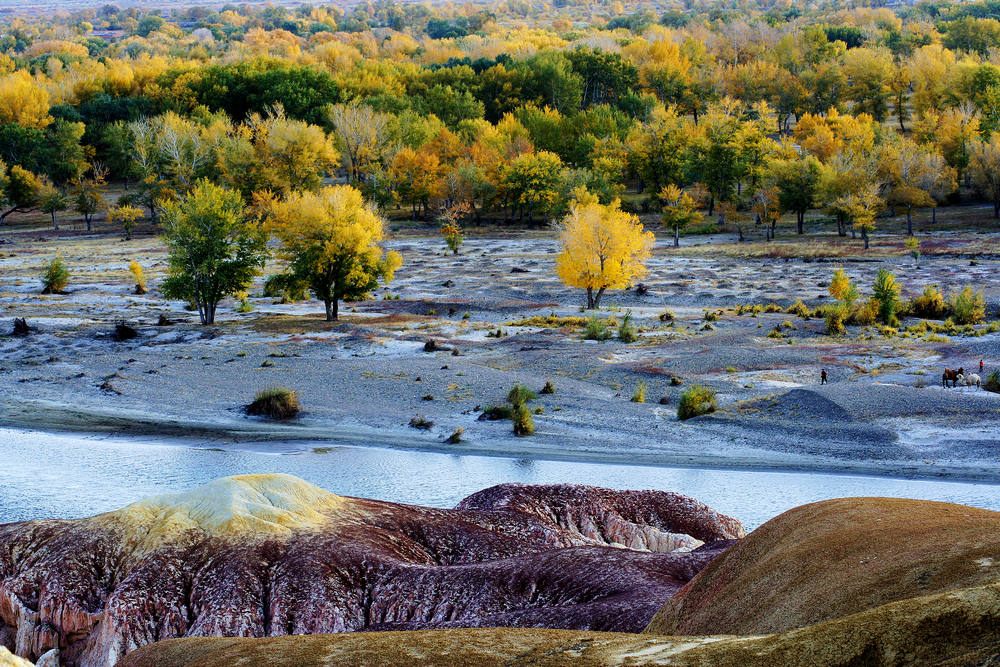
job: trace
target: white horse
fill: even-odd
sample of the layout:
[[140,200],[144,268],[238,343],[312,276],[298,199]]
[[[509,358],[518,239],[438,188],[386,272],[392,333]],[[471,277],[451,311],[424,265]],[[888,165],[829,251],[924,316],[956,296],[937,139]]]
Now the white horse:
[[976,386],[977,388],[981,388],[981,378],[978,374],[972,373],[967,374],[959,374],[956,379],[958,383],[964,383],[968,387]]

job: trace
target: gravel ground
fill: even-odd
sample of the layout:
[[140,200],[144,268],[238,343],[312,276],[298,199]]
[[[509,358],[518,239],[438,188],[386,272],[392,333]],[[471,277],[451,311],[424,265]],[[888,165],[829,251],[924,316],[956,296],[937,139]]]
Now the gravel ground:
[[[534,315],[580,316],[580,293],[559,285],[552,273],[556,245],[552,239],[471,239],[457,258],[440,253],[437,238],[394,241],[406,261],[397,278],[376,300],[345,306],[340,323],[323,322],[320,303],[277,304],[252,290],[253,313],[238,314],[225,302],[217,326],[201,328],[179,303],[165,301],[156,293],[164,252],[152,238],[123,243],[97,238],[63,249],[57,240],[36,241],[0,259],[0,305],[7,316],[0,329],[9,332],[13,316],[26,316],[35,330],[27,337],[0,336],[0,423],[7,425],[189,435],[230,447],[243,440],[291,439],[324,440],[463,452],[657,464],[863,471],[886,475],[949,476],[1000,481],[996,463],[1000,436],[1000,395],[969,389],[941,389],[940,368],[1000,364],[1000,334],[938,342],[883,337],[857,329],[841,340],[823,335],[824,323],[781,313],[737,316],[729,309],[705,331],[704,312],[743,303],[823,303],[832,263],[679,255],[664,247],[652,259],[643,297],[633,291],[608,293],[601,316],[620,318],[629,309],[642,332],[639,343],[582,341],[578,329],[513,326],[509,322]],[[983,288],[992,302],[1000,295],[996,259],[973,265],[935,258],[920,262],[898,260],[893,267],[911,295],[934,281],[946,292],[968,282]],[[479,421],[481,409],[500,402],[515,381],[539,390],[550,379],[557,393],[535,399],[537,433],[529,438],[514,438],[509,422]],[[304,410],[298,420],[275,424],[244,416],[242,408],[259,388],[280,384],[298,390]],[[721,410],[710,416],[679,423],[675,408],[683,390],[697,382],[717,391]],[[73,269],[74,280],[67,295],[39,296],[36,276],[41,262],[61,251]],[[135,256],[149,269],[151,294],[131,295],[124,267]],[[849,274],[868,285],[881,262],[844,262]],[[136,324],[140,337],[120,344],[108,336],[119,319]],[[767,338],[768,331],[790,321],[784,340]],[[418,415],[435,423],[428,431],[407,426]],[[629,401],[641,381],[646,385],[646,404]],[[464,441],[454,446],[443,441],[461,426]],[[423,344],[432,337],[445,349],[426,353]],[[677,318],[666,325],[657,317],[667,307]],[[819,386],[820,368],[827,368],[831,384]],[[178,324],[154,326],[161,313]]]

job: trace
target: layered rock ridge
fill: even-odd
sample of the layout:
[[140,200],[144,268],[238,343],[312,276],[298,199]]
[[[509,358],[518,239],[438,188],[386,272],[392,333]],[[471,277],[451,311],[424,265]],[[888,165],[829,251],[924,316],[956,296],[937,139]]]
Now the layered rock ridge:
[[744,532],[740,523],[682,495],[650,491],[618,491],[580,486],[501,485],[467,497],[452,511],[338,496],[289,475],[248,475],[221,479],[190,492],[149,498],[114,512],[78,520],[46,520],[0,525],[0,645],[31,661],[56,648],[62,665],[108,667],[137,647],[175,637],[259,637],[386,629],[489,626],[525,626],[637,632],[643,628],[666,600]]

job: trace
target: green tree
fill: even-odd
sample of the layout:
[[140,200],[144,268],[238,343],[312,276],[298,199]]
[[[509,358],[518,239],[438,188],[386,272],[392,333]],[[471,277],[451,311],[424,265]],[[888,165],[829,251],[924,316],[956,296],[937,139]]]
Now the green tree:
[[69,199],[64,192],[50,183],[42,183],[39,193],[39,210],[50,215],[54,230],[58,230],[58,225],[57,214],[69,207]]
[[248,219],[242,198],[238,192],[217,186],[206,180],[199,180],[185,198],[165,204],[163,212],[166,242],[169,250],[167,278],[163,282],[162,291],[165,296],[184,300],[196,304],[202,324],[214,324],[217,305],[225,297],[245,289],[266,261],[266,234],[257,222]]
[[801,235],[804,231],[804,214],[813,207],[819,190],[823,169],[818,159],[812,156],[807,156],[798,159],[777,161],[771,166],[769,180],[778,190],[782,209],[796,212],[797,232]]

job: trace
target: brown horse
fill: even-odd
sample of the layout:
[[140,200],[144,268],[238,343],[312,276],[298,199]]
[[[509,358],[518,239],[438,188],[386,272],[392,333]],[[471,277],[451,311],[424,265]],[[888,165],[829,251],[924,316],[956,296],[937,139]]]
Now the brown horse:
[[949,380],[952,384],[950,385],[954,388],[957,384],[959,374],[960,375],[964,375],[964,368],[960,368],[956,370],[945,368],[945,369],[942,375],[942,386],[947,388]]

